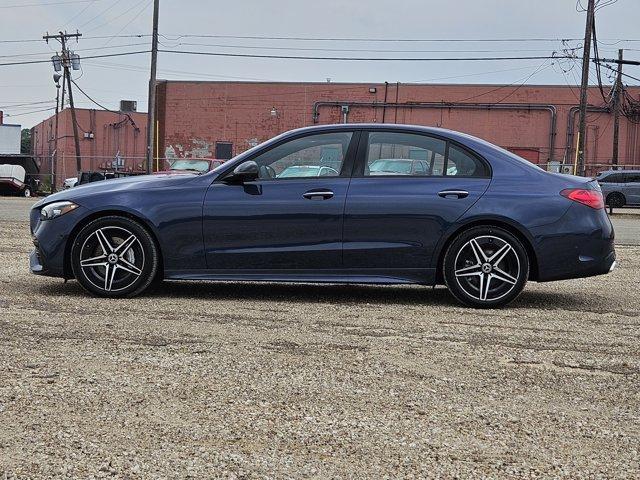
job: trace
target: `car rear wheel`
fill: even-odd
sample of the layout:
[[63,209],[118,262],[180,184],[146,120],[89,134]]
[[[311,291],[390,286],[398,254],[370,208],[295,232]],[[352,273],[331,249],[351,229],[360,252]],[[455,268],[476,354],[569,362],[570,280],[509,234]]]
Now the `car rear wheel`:
[[525,248],[519,240],[509,232],[501,228],[489,226],[479,226],[462,233],[450,244],[445,255],[443,266],[445,283],[456,299],[467,305],[480,308],[500,307],[514,300],[525,286],[529,273],[529,260]]
[[626,205],[626,199],[624,195],[618,192],[615,192],[608,195],[606,199],[606,204],[613,208],[620,208]]
[[97,219],[85,226],[75,237],[71,252],[71,263],[74,275],[83,288],[95,295],[107,297],[132,297],[141,293],[149,287],[157,277],[159,265],[159,255],[157,247],[150,233],[140,224],[128,218],[117,216],[110,216]]

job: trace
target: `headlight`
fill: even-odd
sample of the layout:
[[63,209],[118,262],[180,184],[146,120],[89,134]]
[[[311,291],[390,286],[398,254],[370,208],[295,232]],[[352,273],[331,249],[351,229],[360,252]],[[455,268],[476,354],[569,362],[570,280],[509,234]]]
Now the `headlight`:
[[79,206],[72,202],[66,201],[62,201],[60,202],[56,202],[46,205],[41,209],[40,214],[40,220],[48,220],[56,218],[77,208]]

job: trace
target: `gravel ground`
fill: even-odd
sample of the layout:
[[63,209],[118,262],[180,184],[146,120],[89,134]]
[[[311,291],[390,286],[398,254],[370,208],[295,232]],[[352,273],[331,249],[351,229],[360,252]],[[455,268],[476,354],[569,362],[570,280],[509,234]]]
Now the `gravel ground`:
[[461,309],[442,288],[196,283],[166,283],[155,293],[142,298],[118,301],[87,297],[76,283],[30,276],[26,256],[30,248],[27,223],[6,220],[0,223],[0,478],[344,478],[638,478],[640,474],[640,320],[639,315],[640,247],[618,247],[619,269],[609,276],[550,284],[531,284],[511,308],[495,311]]

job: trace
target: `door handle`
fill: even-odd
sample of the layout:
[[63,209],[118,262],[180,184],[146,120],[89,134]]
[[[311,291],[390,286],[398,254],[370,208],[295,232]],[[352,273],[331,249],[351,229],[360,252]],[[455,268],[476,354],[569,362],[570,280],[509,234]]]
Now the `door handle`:
[[303,194],[303,197],[310,200],[324,200],[332,198],[334,196],[334,192],[330,190],[312,190]]
[[460,199],[460,198],[464,198],[468,197],[469,193],[469,192],[462,190],[444,190],[439,192],[438,193],[439,196],[445,198],[450,196],[454,196]]

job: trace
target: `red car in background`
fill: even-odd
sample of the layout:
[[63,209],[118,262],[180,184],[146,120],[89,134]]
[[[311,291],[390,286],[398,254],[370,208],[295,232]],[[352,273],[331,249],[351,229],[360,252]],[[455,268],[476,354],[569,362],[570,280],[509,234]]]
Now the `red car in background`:
[[214,169],[223,164],[226,160],[214,159],[205,159],[182,158],[180,159],[176,159],[172,161],[168,161],[170,167],[166,170],[158,171],[154,174],[185,174],[190,173],[201,174],[206,173]]

